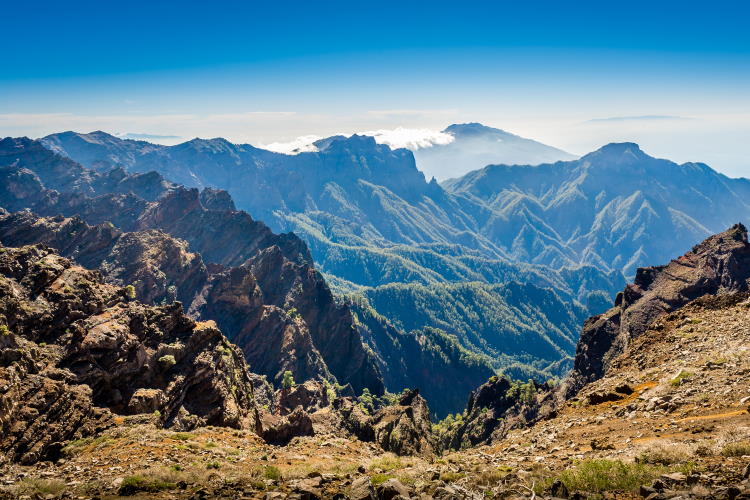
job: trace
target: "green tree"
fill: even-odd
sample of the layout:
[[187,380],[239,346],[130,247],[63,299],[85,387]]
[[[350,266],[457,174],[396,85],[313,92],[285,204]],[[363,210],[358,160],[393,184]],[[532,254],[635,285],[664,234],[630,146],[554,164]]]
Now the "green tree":
[[281,384],[283,389],[289,389],[295,386],[295,382],[294,380],[292,371],[288,370],[284,372]]

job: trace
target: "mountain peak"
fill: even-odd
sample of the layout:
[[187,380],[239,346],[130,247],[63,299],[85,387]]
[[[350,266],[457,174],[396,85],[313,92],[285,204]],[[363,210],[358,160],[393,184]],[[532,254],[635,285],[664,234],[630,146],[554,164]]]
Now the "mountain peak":
[[582,159],[592,159],[621,162],[625,162],[637,160],[650,159],[651,157],[642,150],[637,143],[629,142],[623,142],[621,143],[610,143],[584,156]]
[[453,124],[445,128],[442,132],[458,137],[467,137],[489,135],[506,135],[510,136],[514,135],[503,130],[487,126],[477,122],[469,122],[471,123],[457,124]]
[[198,151],[215,152],[232,150],[237,147],[224,138],[219,138],[205,139],[197,137],[193,139],[176,146],[178,148],[191,148]]
[[375,140],[372,136],[354,134],[349,137],[342,135],[337,135],[315,141],[313,144],[318,148],[318,151],[322,152],[334,148],[356,147],[369,150],[373,150],[378,146]]

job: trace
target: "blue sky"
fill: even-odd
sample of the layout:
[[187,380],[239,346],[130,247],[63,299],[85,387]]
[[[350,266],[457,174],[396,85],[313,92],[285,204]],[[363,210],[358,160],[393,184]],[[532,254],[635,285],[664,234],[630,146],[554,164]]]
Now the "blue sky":
[[38,136],[65,129],[170,136],[154,139],[163,142],[218,136],[255,144],[289,141],[299,136],[393,129],[439,130],[453,122],[480,121],[581,154],[614,140],[635,140],[651,153],[681,161],[700,160],[732,175],[750,175],[746,151],[750,136],[750,5],[742,1],[690,2],[552,2],[424,2],[403,0],[399,2],[36,2],[6,2],[3,6],[3,62],[0,66],[0,135]]

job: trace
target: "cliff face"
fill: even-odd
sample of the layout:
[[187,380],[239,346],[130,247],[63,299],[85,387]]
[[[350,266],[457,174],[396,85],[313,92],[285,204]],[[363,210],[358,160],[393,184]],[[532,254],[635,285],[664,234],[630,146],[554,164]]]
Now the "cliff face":
[[113,414],[154,413],[162,425],[178,429],[189,429],[199,425],[215,425],[242,428],[255,428],[255,412],[252,383],[242,353],[229,343],[213,323],[197,323],[185,315],[178,304],[161,307],[148,306],[130,299],[128,289],[104,284],[99,273],[79,267],[42,245],[0,249],[0,377],[3,387],[0,397],[0,449],[13,460],[28,463],[55,456],[63,441],[90,435],[113,424]]
[[382,392],[379,372],[370,362],[352,325],[353,321],[347,308],[336,304],[327,289],[319,274],[307,264],[296,264],[288,260],[277,246],[267,248],[246,261],[242,266],[228,268],[204,263],[200,254],[189,252],[187,243],[158,230],[151,230],[123,233],[109,224],[90,226],[78,218],[51,217],[42,218],[28,212],[0,215],[0,239],[4,244],[17,246],[36,243],[47,244],[92,269],[98,269],[110,283],[122,286],[132,285],[135,297],[148,304],[170,303],[178,299],[195,320],[214,320],[232,341],[241,347],[254,371],[268,376],[279,383],[285,370],[291,370],[299,380],[322,377],[330,380],[334,374],[341,383],[351,383],[356,392],[365,387]]
[[[380,395],[384,390],[382,377],[373,357],[365,349],[348,306],[336,303],[323,277],[314,268],[308,247],[292,233],[278,235],[243,211],[236,211],[227,192],[210,189],[200,191],[173,185],[154,173],[128,175],[119,168],[105,173],[87,170],[27,139],[7,139],[0,142],[0,177],[3,181],[0,205],[12,210],[28,208],[41,215],[69,216],[40,219],[26,213],[2,218],[2,241],[9,246],[44,242],[89,268],[99,269],[113,284],[134,286],[137,298],[152,305],[180,300],[196,319],[215,320],[230,339],[240,345],[254,369],[277,380],[290,369],[298,380],[335,377],[340,384],[350,384],[358,394],[365,387]],[[46,186],[47,182],[72,191],[61,193]],[[44,166],[40,175],[28,167]]]
[[614,359],[622,353],[633,339],[638,337],[657,319],[704,295],[718,295],[748,290],[750,282],[750,245],[747,238],[747,229],[741,224],[737,224],[726,231],[708,238],[684,255],[663,266],[638,269],[634,282],[630,284],[617,296],[614,307],[602,314],[588,319],[585,324],[577,348],[573,371],[564,386],[566,396],[572,396],[584,385],[601,377],[608,369]]

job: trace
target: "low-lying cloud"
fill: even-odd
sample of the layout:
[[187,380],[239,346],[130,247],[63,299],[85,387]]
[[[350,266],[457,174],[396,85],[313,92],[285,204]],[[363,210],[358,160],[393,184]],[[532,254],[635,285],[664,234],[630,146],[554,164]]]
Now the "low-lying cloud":
[[[393,149],[406,148],[414,151],[438,145],[450,144],[455,139],[452,135],[438,131],[422,128],[410,128],[398,127],[394,129],[384,129],[369,131],[357,132],[357,134],[373,137],[377,143],[387,145]],[[314,142],[325,137],[317,135],[304,135],[289,141],[284,141],[261,144],[257,147],[286,154],[296,154],[304,152],[314,152],[318,150]],[[332,134],[350,137],[351,133]]]
[[321,136],[313,135],[305,135],[287,142],[275,142],[267,144],[261,144],[257,147],[271,151],[287,154],[295,154],[305,152],[314,152],[319,151],[314,142],[323,138]]
[[445,145],[453,142],[454,138],[452,135],[443,132],[422,128],[410,128],[398,127],[394,129],[384,129],[372,131],[360,132],[361,135],[373,136],[378,143],[387,145],[393,148],[406,148],[414,151],[420,149],[431,147],[437,145]]

